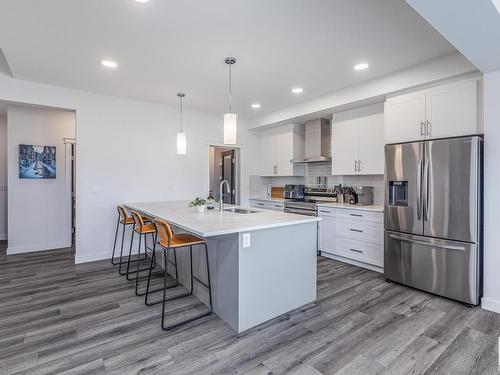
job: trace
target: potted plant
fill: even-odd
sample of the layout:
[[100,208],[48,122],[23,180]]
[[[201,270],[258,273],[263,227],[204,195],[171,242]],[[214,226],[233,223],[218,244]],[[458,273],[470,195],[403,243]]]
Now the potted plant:
[[206,200],[198,197],[197,196],[194,200],[189,203],[189,207],[196,207],[199,213],[205,212],[206,208]]

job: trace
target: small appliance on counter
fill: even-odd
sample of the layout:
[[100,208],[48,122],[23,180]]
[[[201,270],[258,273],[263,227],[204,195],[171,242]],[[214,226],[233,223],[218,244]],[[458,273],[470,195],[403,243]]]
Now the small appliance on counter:
[[355,187],[348,186],[344,186],[343,189],[343,195],[344,199],[343,202],[353,205],[373,205],[373,186],[353,186]]
[[304,199],[304,190],[305,186],[303,185],[287,184],[284,189],[282,197],[285,199]]
[[357,200],[356,204],[359,205],[373,205],[373,187],[371,186],[356,186],[352,188],[357,196]]

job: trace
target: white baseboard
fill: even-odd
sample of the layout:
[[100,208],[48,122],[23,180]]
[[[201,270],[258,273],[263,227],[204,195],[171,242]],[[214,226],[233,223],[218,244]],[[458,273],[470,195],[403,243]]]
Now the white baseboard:
[[55,242],[53,243],[39,244],[35,245],[17,246],[8,246],[7,251],[7,255],[9,255],[25,253],[41,251],[70,247],[72,243],[68,242]]
[[100,252],[86,253],[82,254],[82,252],[77,250],[75,253],[75,264],[85,263],[90,262],[109,259],[111,256],[109,252]]
[[347,258],[340,256],[335,255],[322,251],[321,254],[322,256],[339,261],[345,263],[368,269],[376,272],[383,273],[384,271],[382,267],[380,267],[366,263]]
[[481,307],[484,309],[492,311],[498,313],[500,313],[500,301],[495,300],[487,298],[482,298],[481,301]]

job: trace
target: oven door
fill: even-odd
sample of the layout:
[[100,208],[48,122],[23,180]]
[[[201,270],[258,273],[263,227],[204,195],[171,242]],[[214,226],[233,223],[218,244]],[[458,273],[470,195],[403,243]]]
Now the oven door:
[[303,201],[285,201],[284,206],[284,212],[304,215],[311,216],[316,216],[316,206],[315,204],[307,203]]
[[299,208],[285,207],[284,210],[285,213],[291,213],[303,215],[312,216],[316,216],[316,212],[315,210],[303,209]]

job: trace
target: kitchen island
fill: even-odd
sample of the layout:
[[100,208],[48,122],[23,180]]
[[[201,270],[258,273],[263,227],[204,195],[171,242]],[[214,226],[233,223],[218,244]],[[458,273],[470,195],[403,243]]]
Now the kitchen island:
[[[317,223],[319,218],[266,210],[251,209],[252,213],[239,213],[228,211],[213,210],[200,213],[194,208],[189,208],[186,201],[176,202],[153,202],[129,203],[125,207],[139,212],[148,218],[160,218],[168,222],[178,231],[185,231],[204,238],[208,245],[214,309],[215,313],[239,333],[243,331],[315,300],[316,296],[316,269]],[[180,282],[186,286],[189,285],[188,273],[189,267],[188,257],[179,254]],[[194,251],[194,272],[199,275],[203,268],[197,266],[204,255],[202,251]],[[208,303],[208,293],[195,285],[194,293],[202,302]],[[201,274],[200,279],[206,278],[206,274]]]

